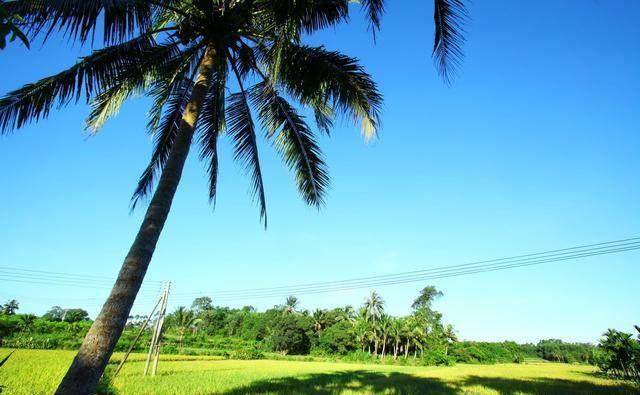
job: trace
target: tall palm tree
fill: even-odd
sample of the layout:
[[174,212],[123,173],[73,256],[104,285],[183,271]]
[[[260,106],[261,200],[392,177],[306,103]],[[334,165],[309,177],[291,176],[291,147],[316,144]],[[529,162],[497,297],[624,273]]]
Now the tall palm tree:
[[386,350],[387,341],[389,337],[391,329],[391,323],[392,317],[386,314],[382,314],[380,318],[378,326],[382,343],[381,358],[384,359]]
[[369,323],[365,320],[359,317],[353,322],[353,326],[352,330],[357,342],[361,345],[361,351],[364,352],[366,347],[368,343],[368,337],[370,332],[369,327]]
[[[322,207],[329,179],[315,135],[289,98],[312,112],[319,130],[327,133],[337,112],[361,123],[365,138],[373,137],[378,129],[381,98],[373,81],[356,60],[340,53],[302,44],[301,36],[348,20],[350,0],[15,0],[4,4],[9,14],[23,17],[22,28],[30,40],[60,32],[73,41],[85,42],[96,37],[105,46],[84,57],[68,69],[11,92],[0,101],[0,130],[4,133],[47,117],[53,108],[82,100],[92,104],[86,127],[95,132],[133,96],[145,93],[153,99],[148,125],[154,137],[154,147],[150,162],[140,179],[132,199],[133,206],[151,195],[144,219],[119,273],[114,287],[57,390],[57,394],[85,394],[93,392],[121,333],[146,272],[171,207],[194,136],[200,147],[200,158],[207,163],[210,199],[214,201],[217,194],[218,158],[218,137],[224,133],[230,137],[236,159],[244,165],[251,180],[251,191],[258,204],[261,218],[266,226],[266,201],[258,152],[258,141],[253,115],[257,115],[265,132],[292,171],[303,199],[312,206]],[[446,82],[450,80],[461,60],[462,26],[467,16],[462,0],[434,0],[435,39],[432,53],[438,70]],[[379,28],[385,0],[361,0],[373,32]]]
[[404,323],[402,318],[394,318],[391,322],[389,334],[390,334],[390,338],[393,342],[393,356],[394,360],[397,359],[400,344],[403,338],[404,333],[403,328]]
[[454,329],[453,330],[453,325],[449,324],[442,329],[442,331],[441,335],[444,342],[444,346],[445,346],[444,352],[445,356],[448,355],[448,350],[451,343],[455,343],[458,339]]
[[183,339],[185,335],[188,330],[194,330],[198,324],[202,321],[193,310],[190,310],[183,306],[180,306],[171,316],[170,318],[173,324],[176,328],[178,333],[179,349],[182,350],[182,345]]
[[313,324],[313,329],[317,336],[320,337],[322,331],[325,327],[327,323],[327,318],[326,313],[325,311],[320,309],[315,309],[312,314]]
[[365,301],[363,306],[364,306],[367,316],[368,320],[374,322],[378,320],[383,313],[384,309],[384,302],[382,298],[376,291],[372,291]]
[[384,309],[384,302],[380,295],[376,292],[372,291],[365,301],[363,306],[365,310],[367,320],[370,322],[371,326],[372,335],[374,343],[374,355],[378,355],[379,338],[378,334],[379,330],[379,320],[383,313]]

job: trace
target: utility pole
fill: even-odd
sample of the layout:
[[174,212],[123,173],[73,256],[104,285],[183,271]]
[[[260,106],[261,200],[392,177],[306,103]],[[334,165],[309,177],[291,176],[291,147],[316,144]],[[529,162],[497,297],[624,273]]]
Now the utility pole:
[[144,371],[144,376],[148,375],[149,366],[153,355],[153,365],[151,373],[151,376],[155,376],[157,368],[159,356],[163,325],[165,317],[171,283],[169,281],[165,286],[161,298],[159,302],[160,306],[155,324],[153,333],[149,349],[146,360]]
[[120,370],[121,370],[129,356],[146,327],[149,322],[163,299],[164,293],[158,300],[153,308],[151,312],[146,318],[141,327],[138,333],[134,339],[132,343],[125,354],[122,360],[114,372],[113,377],[117,376]]

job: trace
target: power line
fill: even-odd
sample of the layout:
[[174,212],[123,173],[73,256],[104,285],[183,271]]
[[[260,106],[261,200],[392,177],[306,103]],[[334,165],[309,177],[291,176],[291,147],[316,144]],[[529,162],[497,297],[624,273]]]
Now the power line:
[[[52,277],[63,278],[89,279],[110,281],[113,282],[114,278],[107,276],[100,276],[88,274],[67,273],[61,272],[49,271],[33,269],[29,269],[13,267],[5,266],[0,266],[0,272],[10,273],[13,272],[18,272],[33,273],[37,275],[43,275]],[[157,281],[149,280],[146,282],[153,283],[162,284],[162,281]]]
[[[214,293],[216,300],[235,300],[261,298],[281,297],[293,294],[312,294],[366,288],[373,286],[383,286],[415,282],[430,279],[445,278],[508,269],[583,258],[594,256],[631,251],[640,249],[640,237],[631,238],[599,243],[502,258],[480,261],[457,265],[445,266],[393,274],[364,277],[345,280],[310,283],[291,286],[286,286],[225,291]],[[203,291],[196,293],[184,293],[182,299],[189,295],[204,295]]]

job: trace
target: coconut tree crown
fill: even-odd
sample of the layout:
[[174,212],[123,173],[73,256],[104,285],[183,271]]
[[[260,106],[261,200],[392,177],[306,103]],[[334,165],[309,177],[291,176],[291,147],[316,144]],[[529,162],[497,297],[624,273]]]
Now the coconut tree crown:
[[[251,181],[251,189],[266,227],[266,205],[254,115],[258,119],[267,140],[271,141],[287,166],[294,172],[298,190],[309,205],[319,207],[323,205],[329,178],[316,135],[302,111],[311,113],[318,131],[328,134],[337,115],[359,122],[365,139],[375,136],[379,128],[382,97],[373,81],[356,59],[334,51],[302,44],[302,36],[348,20],[349,0],[18,0],[6,3],[8,11],[24,16],[26,34],[32,39],[60,32],[82,43],[99,35],[104,47],[81,59],[68,69],[9,93],[0,102],[0,131],[5,132],[46,117],[54,107],[85,100],[92,106],[86,122],[88,130],[96,132],[117,112],[129,97],[145,94],[154,100],[148,118],[148,129],[155,140],[150,162],[142,174],[132,198],[132,207],[151,193],[172,149],[182,116],[198,77],[204,71],[208,83],[204,103],[196,121],[200,157],[207,165],[210,200],[216,199],[218,174],[218,137],[225,134],[231,140],[235,158],[244,166]],[[449,70],[458,64],[461,37],[458,32],[466,11],[460,0],[436,0],[434,18],[436,22],[435,58],[442,75],[448,80]],[[379,26],[384,7],[384,0],[362,0],[361,4],[374,32]],[[201,62],[206,53],[214,58],[213,66],[204,70]]]

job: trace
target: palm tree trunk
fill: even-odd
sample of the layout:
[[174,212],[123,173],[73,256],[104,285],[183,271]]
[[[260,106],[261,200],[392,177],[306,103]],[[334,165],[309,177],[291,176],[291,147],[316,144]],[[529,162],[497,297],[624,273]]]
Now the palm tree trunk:
[[397,359],[399,343],[399,340],[397,340],[395,341],[394,350],[394,360],[396,360]]
[[71,365],[56,391],[55,395],[89,395],[94,393],[101,376],[126,323],[127,318],[141,286],[161,232],[169,213],[173,198],[180,180],[191,143],[197,118],[209,84],[215,60],[215,51],[208,47],[201,62],[201,71],[193,88],[191,98],[185,109],[174,144],[165,166],[138,233],[126,257],[110,294],[101,311],[92,325]]
[[407,358],[409,350],[409,339],[407,339],[406,346],[405,345],[404,355],[405,359]]

